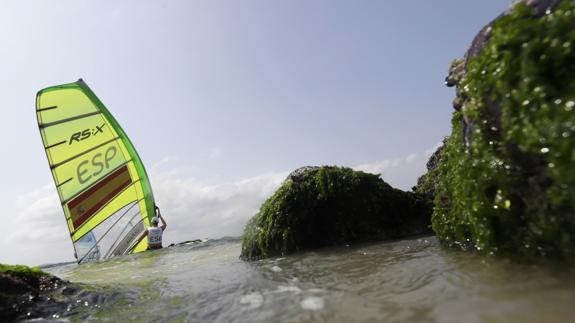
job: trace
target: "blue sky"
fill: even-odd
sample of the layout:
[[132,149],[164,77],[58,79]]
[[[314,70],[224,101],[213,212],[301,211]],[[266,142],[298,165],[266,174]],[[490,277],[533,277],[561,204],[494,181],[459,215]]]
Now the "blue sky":
[[165,236],[166,241],[240,234],[245,223],[290,170],[307,165],[342,165],[380,173],[393,185],[407,190],[424,171],[427,153],[450,131],[451,102],[455,94],[442,83],[451,60],[462,56],[476,33],[510,5],[510,1],[485,0],[388,1],[73,1],[17,1],[0,3],[0,86],[2,90],[4,121],[0,131],[2,147],[0,198],[4,212],[1,216],[11,233],[0,237],[0,262],[35,264],[74,259],[38,132],[34,110],[35,92],[44,87],[84,79],[118,119],[135,144],[148,169],[157,199],[171,225]]

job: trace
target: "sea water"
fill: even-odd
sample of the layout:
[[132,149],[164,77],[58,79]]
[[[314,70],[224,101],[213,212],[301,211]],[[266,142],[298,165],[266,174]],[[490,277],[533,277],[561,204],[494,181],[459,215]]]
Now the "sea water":
[[104,298],[76,300],[81,306],[59,316],[70,321],[91,319],[100,321],[253,322],[573,322],[575,317],[575,270],[561,265],[529,265],[495,257],[487,257],[441,247],[434,237],[422,237],[407,240],[335,247],[253,262],[239,260],[241,245],[240,239],[223,239],[172,247],[84,265],[62,265],[44,269],[64,279],[90,286],[104,292]]

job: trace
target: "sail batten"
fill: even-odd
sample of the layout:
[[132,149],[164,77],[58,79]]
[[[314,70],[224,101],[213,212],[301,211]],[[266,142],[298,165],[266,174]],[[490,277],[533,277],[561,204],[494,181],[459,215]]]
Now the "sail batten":
[[141,251],[147,249],[147,241],[138,239],[150,224],[151,218],[154,214],[154,200],[148,177],[140,158],[131,142],[119,124],[95,94],[83,81],[79,81],[72,83],[50,87],[38,92],[36,100],[36,112],[42,141],[62,206],[78,262],[83,262],[103,259],[117,255]]
[[44,124],[39,124],[40,129],[41,128],[46,128],[57,125],[77,120],[97,115],[101,113],[102,112],[91,112],[93,113],[89,113],[82,115],[80,115],[61,120],[59,120]]

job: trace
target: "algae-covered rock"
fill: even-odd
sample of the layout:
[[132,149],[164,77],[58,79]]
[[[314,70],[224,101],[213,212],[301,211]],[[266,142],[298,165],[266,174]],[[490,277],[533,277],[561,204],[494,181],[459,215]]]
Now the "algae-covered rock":
[[31,318],[36,317],[28,314],[32,306],[41,299],[41,294],[55,288],[59,285],[64,285],[64,282],[57,278],[49,275],[36,268],[32,268],[20,265],[13,266],[0,264],[0,317],[8,321],[15,320],[19,318]]
[[419,177],[417,182],[417,186],[412,189],[416,192],[420,193],[426,196],[430,199],[434,199],[436,188],[438,184],[438,173],[437,169],[439,165],[441,154],[445,146],[445,144],[449,137],[445,137],[442,143],[430,157],[426,165],[427,169],[427,173]]
[[241,258],[250,260],[292,253],[298,251],[346,243],[391,239],[430,232],[431,206],[427,199],[414,193],[401,191],[393,188],[376,175],[353,170],[349,168],[323,166],[325,167],[305,167],[292,172],[278,190],[262,205],[260,210],[248,223],[244,233]]
[[94,303],[100,302],[101,293],[85,290],[79,286],[60,279],[38,269],[20,265],[6,265],[0,264],[0,322],[18,321],[25,319],[46,318],[50,319],[75,315],[77,307],[83,306],[78,300]]
[[437,172],[438,179],[434,199],[433,228],[441,241],[467,249],[471,248],[487,253],[505,253],[532,257],[545,256],[575,261],[575,1],[530,0],[519,2],[480,32],[464,60],[456,62],[447,81],[448,85],[457,85],[457,95],[452,123],[453,130],[442,151]]

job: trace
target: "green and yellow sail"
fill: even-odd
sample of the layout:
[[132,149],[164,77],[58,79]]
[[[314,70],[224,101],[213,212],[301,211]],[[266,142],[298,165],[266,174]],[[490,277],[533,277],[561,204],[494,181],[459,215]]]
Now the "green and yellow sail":
[[36,99],[36,111],[39,129],[50,167],[63,209],[78,263],[142,251],[147,249],[147,239],[140,239],[154,215],[155,207],[153,195],[146,171],[130,140],[115,119],[84,81],[80,79],[76,82],[46,88],[38,92]]

